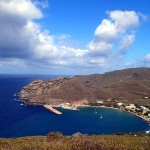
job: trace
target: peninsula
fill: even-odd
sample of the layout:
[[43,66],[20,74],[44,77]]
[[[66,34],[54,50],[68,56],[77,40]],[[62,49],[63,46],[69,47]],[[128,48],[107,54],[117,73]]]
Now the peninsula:
[[85,105],[116,108],[123,110],[128,111],[143,118],[147,117],[145,120],[149,121],[150,112],[149,107],[150,109],[150,68],[132,68],[130,69],[118,70],[102,74],[82,75],[77,75],[73,77],[65,77],[57,78],[49,80],[36,80],[24,87],[19,93],[19,98],[27,104],[32,105],[42,105],[54,112],[58,114],[62,114],[53,108],[55,107],[62,107],[66,109],[70,109],[75,110],[78,106]]

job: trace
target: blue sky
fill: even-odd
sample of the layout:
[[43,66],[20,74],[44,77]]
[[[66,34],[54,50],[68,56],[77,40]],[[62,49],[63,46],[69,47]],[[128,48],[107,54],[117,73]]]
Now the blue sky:
[[135,67],[150,67],[150,46],[149,42],[150,38],[150,12],[148,0],[128,0],[124,1],[118,0],[33,0],[1,0],[0,3],[0,73],[8,73],[13,74],[17,73],[30,74],[82,74],[101,73],[117,69],[121,69]]

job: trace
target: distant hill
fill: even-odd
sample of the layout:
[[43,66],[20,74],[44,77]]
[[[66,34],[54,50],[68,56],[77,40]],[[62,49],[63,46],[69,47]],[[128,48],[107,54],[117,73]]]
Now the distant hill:
[[146,105],[150,105],[150,68],[134,68],[128,69],[120,70],[109,72],[103,74],[81,75],[77,75],[71,78],[58,78],[46,81],[42,80],[36,80],[31,83],[23,88],[19,94],[20,99],[24,100],[30,104],[37,104],[41,105],[48,104],[56,105],[65,102],[71,102],[69,103],[77,102],[88,103],[95,102],[99,100],[106,102],[109,100],[113,101],[114,100],[122,101],[126,103],[132,103]]

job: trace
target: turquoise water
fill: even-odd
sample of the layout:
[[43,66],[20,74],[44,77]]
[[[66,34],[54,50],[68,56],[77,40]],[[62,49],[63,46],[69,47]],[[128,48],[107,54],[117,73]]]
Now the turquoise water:
[[57,115],[44,108],[40,106],[27,106],[19,105],[23,102],[16,101],[17,97],[12,96],[21,90],[21,88],[32,81],[36,79],[49,79],[57,76],[29,75],[1,75],[0,78],[0,137],[17,137],[33,135],[45,135],[51,131],[61,131],[63,134],[70,135],[76,132],[80,132],[90,134],[110,134],[118,132],[136,132],[148,130],[150,129],[150,127],[147,123],[140,119],[128,113],[116,110],[104,108],[97,108],[89,107],[91,108],[86,107],[82,108],[78,111],[65,110],[61,108],[57,108],[64,114],[62,115]]

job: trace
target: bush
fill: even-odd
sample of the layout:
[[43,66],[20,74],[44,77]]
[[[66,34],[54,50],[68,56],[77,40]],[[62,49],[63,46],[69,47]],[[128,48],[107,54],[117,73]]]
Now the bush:
[[50,132],[49,134],[48,132],[47,139],[48,142],[53,142],[55,140],[61,139],[60,138],[64,135],[60,132]]

